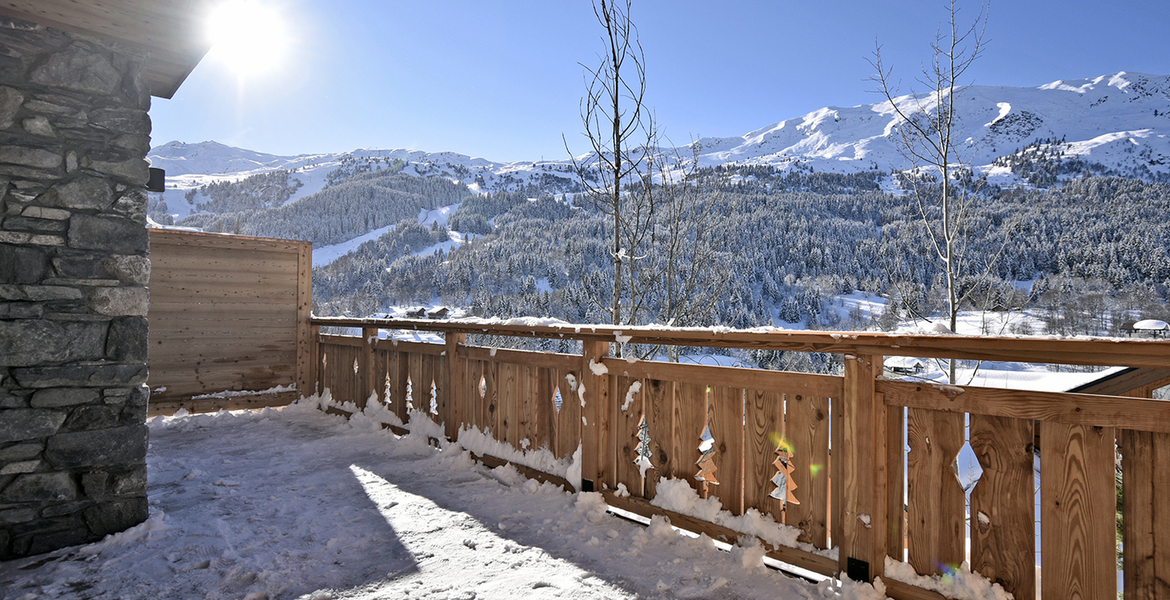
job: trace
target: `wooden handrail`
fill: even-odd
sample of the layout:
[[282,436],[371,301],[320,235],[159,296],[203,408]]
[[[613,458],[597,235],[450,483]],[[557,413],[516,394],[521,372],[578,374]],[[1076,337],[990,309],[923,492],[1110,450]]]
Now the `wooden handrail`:
[[387,319],[356,319],[340,317],[315,317],[310,320],[315,325],[324,326],[392,329],[517,337],[528,337],[612,342],[619,339],[638,344],[817,352],[857,355],[902,356],[1054,364],[1170,368],[1170,340],[1136,340],[1105,338],[1058,339],[1037,337],[1015,338],[950,335],[913,335],[897,333],[739,330],[558,324],[554,325],[529,325],[520,323],[465,320]]

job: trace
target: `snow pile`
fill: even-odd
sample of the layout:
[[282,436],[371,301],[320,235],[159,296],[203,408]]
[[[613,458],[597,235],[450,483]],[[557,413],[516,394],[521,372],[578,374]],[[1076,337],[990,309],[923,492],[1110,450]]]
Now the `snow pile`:
[[956,569],[949,569],[945,576],[934,576],[928,577],[918,575],[909,564],[886,557],[885,564],[885,572],[887,578],[941,593],[955,600],[1009,600],[1013,597],[998,584],[994,584],[981,575],[970,572],[969,564],[965,562]]

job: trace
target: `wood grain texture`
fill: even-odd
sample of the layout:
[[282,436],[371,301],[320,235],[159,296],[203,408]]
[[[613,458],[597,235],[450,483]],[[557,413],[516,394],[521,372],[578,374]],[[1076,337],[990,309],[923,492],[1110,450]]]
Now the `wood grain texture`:
[[1166,368],[1170,361],[1170,340],[1120,340],[1058,339],[890,334],[866,332],[720,331],[669,328],[595,325],[548,325],[542,326],[441,322],[413,319],[357,319],[330,317],[313,319],[319,324],[360,327],[373,321],[386,328],[428,331],[459,331],[472,334],[587,340],[597,343],[613,341],[618,332],[635,344],[691,346],[836,353],[858,356],[905,356],[929,358],[951,358],[1016,362]]
[[295,384],[298,390],[312,390],[316,381],[310,374],[314,362],[309,317],[311,272],[302,264],[311,247],[306,243],[259,240],[152,230],[149,320],[151,324],[148,334],[150,385],[153,389],[166,388],[155,395],[155,402],[187,400],[194,396],[225,391],[257,391]]
[[[888,520],[886,532],[886,554],[897,560],[904,560],[906,539],[906,488],[905,484],[906,432],[906,410],[900,407],[887,407],[886,454],[887,475],[886,512]],[[880,403],[885,399],[878,399]]]
[[886,405],[929,409],[960,413],[978,414],[1093,426],[1151,431],[1170,433],[1170,402],[1112,396],[969,387],[952,386],[941,388],[926,384],[879,380],[876,388],[884,394]]
[[698,472],[697,463],[701,455],[700,448],[702,434],[707,426],[709,396],[706,385],[681,383],[675,385],[674,418],[674,429],[672,433],[672,445],[670,462],[678,465],[678,478],[686,480],[696,491],[702,491],[703,485],[695,479]]
[[829,492],[830,430],[830,398],[789,393],[787,397],[784,434],[793,448],[793,461],[797,465],[792,476],[797,486],[795,493],[802,504],[788,506],[786,524],[803,530],[799,541],[810,543],[819,548],[828,549],[828,527],[830,504]]
[[1032,421],[980,415],[970,415],[970,444],[983,472],[971,493],[970,535],[971,539],[971,568],[1001,586],[1017,598],[1034,598],[1036,581],[1034,520],[1035,516],[1034,429]]
[[711,388],[708,416],[708,423],[715,447],[715,463],[719,470],[715,473],[720,485],[708,487],[711,495],[719,498],[724,509],[736,515],[742,515],[744,511],[744,389],[718,386]]
[[600,491],[602,484],[610,477],[612,463],[606,451],[609,447],[608,438],[609,421],[608,400],[609,386],[608,375],[596,373],[590,364],[599,364],[608,352],[609,346],[608,341],[585,341],[579,369],[581,374],[580,385],[586,386],[583,392],[584,399],[582,433],[583,444],[582,475],[583,479],[593,482],[594,489]]
[[675,423],[676,415],[676,383],[669,381],[650,379],[643,381],[644,409],[649,427],[652,468],[646,473],[644,498],[653,499],[657,490],[657,485],[660,478],[675,479],[685,477],[686,465],[680,462],[681,453],[678,448],[678,428]]
[[784,396],[783,392],[752,390],[745,390],[744,487],[744,508],[755,508],[764,514],[771,514],[776,522],[783,523],[785,503],[770,496],[777,486],[771,481],[778,471],[774,464],[778,442],[784,438]]
[[1109,599],[1116,597],[1115,498],[1115,445],[1113,429],[1042,421],[1041,426],[1041,489],[1042,565],[1043,581],[1041,592],[1043,600],[1074,600]]
[[711,386],[735,387],[764,390],[782,390],[786,392],[826,396],[840,396],[844,379],[839,376],[835,376],[719,366],[661,362],[628,362],[622,359],[607,358],[605,364],[612,374],[638,378],[648,378]]
[[841,516],[839,525],[833,525],[834,544],[840,546],[839,563],[842,572],[848,568],[848,557],[868,562],[870,578],[883,574],[885,551],[886,500],[885,435],[886,424],[884,406],[879,406],[874,386],[875,376],[881,372],[881,356],[846,356],[844,368],[844,392],[841,404],[840,438],[834,437],[834,442],[840,441],[840,445],[834,445],[833,483],[835,500],[840,500],[841,510],[833,514]]
[[920,575],[944,574],[948,569],[956,569],[965,559],[965,494],[954,468],[955,460],[965,441],[965,415],[922,409],[909,409],[907,429],[910,450],[907,461],[908,506],[907,510],[909,562]]
[[582,411],[577,391],[577,386],[580,381],[580,374],[576,371],[556,370],[557,383],[562,399],[562,405],[556,415],[557,423],[556,454],[558,458],[572,456],[582,442],[581,432],[582,428],[581,416]]
[[1170,598],[1170,510],[1167,506],[1170,490],[1165,473],[1170,466],[1170,435],[1124,430],[1120,432],[1120,448],[1122,455],[1122,465],[1124,545],[1123,549],[1124,587],[1126,599],[1150,600]]
[[499,378],[498,388],[499,392],[498,397],[500,417],[499,422],[499,440],[507,443],[518,448],[519,436],[518,416],[519,408],[519,386],[518,377],[519,365],[512,363],[502,363],[497,363]]
[[[635,463],[637,456],[636,452],[638,427],[643,415],[644,395],[639,391],[633,394],[630,388],[636,384],[640,388],[642,381],[626,377],[618,376],[609,378],[613,384],[611,391],[611,452],[615,458],[614,481],[609,485],[614,489],[623,484],[632,496],[643,497],[645,492],[640,469]],[[631,398],[630,403],[626,402],[627,395]]]

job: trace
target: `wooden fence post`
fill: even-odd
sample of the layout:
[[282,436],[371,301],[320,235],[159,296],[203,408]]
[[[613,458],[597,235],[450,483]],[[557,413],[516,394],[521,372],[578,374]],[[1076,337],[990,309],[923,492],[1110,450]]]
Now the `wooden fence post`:
[[317,392],[316,388],[319,356],[318,347],[320,328],[311,324],[312,284],[312,243],[303,243],[298,248],[297,264],[296,331],[296,378],[297,388],[301,396],[308,396]]
[[585,340],[583,346],[581,377],[579,384],[584,386],[584,394],[579,388],[578,393],[583,395],[576,400],[585,402],[582,408],[582,467],[583,491],[601,491],[602,485],[611,472],[611,461],[605,451],[608,447],[609,423],[609,412],[606,408],[610,384],[608,375],[596,373],[591,366],[600,364],[609,351],[609,342]]
[[875,378],[882,373],[882,357],[870,355],[853,356],[846,355],[844,363],[844,392],[841,407],[839,441],[840,447],[833,447],[833,487],[841,491],[833,496],[841,498],[841,523],[833,523],[835,541],[839,540],[839,567],[842,573],[856,580],[870,581],[883,574],[887,543],[887,464],[888,423],[885,406],[875,389]]
[[466,360],[460,360],[459,353],[459,345],[465,343],[466,334],[449,332],[445,334],[445,358],[447,362],[447,381],[442,384],[447,391],[447,414],[442,416],[446,419],[446,436],[453,441],[457,440],[458,432],[464,423],[470,423],[464,408],[467,404],[465,375],[463,368],[466,364]]
[[359,411],[365,409],[367,400],[372,393],[377,393],[379,401],[383,398],[379,387],[376,369],[375,350],[379,331],[377,327],[362,327],[362,343],[359,364],[360,381],[362,385],[359,395],[355,402]]
[[[298,389],[301,395],[306,397],[321,393],[323,389],[323,371],[321,364],[320,337],[321,333],[319,325],[310,325],[309,330],[309,338],[304,350],[305,354],[304,359],[304,387],[300,387],[302,382],[298,381]],[[298,363],[302,357],[298,356]],[[302,351],[298,346],[298,352]]]

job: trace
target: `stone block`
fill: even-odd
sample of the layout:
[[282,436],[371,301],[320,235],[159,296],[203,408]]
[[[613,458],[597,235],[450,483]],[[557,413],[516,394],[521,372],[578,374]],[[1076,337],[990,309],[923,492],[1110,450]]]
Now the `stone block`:
[[42,508],[39,515],[44,518],[52,518],[73,515],[75,516],[87,507],[92,505],[92,501],[81,500],[83,501],[70,502],[55,504]]
[[118,198],[112,206],[112,210],[117,213],[138,222],[145,223],[145,219],[149,200],[145,190],[139,189],[137,190],[129,190]]
[[5,410],[0,421],[0,443],[30,440],[48,437],[56,433],[66,418],[67,413],[60,411],[44,409],[18,409]]
[[100,399],[100,391],[90,388],[49,388],[35,391],[31,399],[31,406],[38,408],[48,408],[71,407],[83,405],[97,404]]
[[22,443],[9,446],[0,450],[0,463],[6,462],[26,460],[38,457],[44,449],[44,442],[39,443]]
[[0,244],[0,283],[32,284],[40,282],[48,273],[50,262],[46,249],[4,244]]
[[61,322],[46,320],[18,320],[14,321],[0,321],[0,363],[9,366],[28,366],[100,359],[105,356],[105,347],[108,325],[102,322]]
[[123,531],[146,520],[148,516],[148,506],[146,497],[139,497],[100,503],[85,510],[84,515],[85,520],[91,532],[97,536],[103,536]]
[[103,499],[108,495],[110,487],[110,478],[108,473],[100,471],[95,471],[82,474],[82,489],[85,495],[89,498],[97,500]]
[[78,251],[66,249],[60,249],[56,256],[52,258],[51,263],[58,276],[64,278],[110,278],[114,277],[106,265],[107,257],[96,252],[88,251]]
[[3,163],[36,169],[49,170],[58,169],[63,163],[63,157],[60,153],[44,149],[21,146],[5,145],[0,147],[0,163]]
[[0,463],[0,475],[18,474],[35,472],[41,465],[43,461],[37,460],[32,460],[28,461],[24,461],[4,463]]
[[100,210],[105,210],[110,207],[113,202],[113,196],[109,183],[101,178],[89,176],[83,176],[71,181],[53,186],[38,199],[38,203],[48,206],[65,209]]
[[108,257],[103,263],[109,274],[126,283],[145,285],[149,283],[151,269],[149,260],[146,256],[134,255],[115,254]]
[[73,409],[64,423],[63,430],[72,431],[82,431],[106,429],[120,424],[121,410],[115,407],[100,405],[98,406],[81,406]]
[[104,55],[74,44],[62,51],[52,54],[44,63],[32,70],[30,77],[33,83],[76,91],[105,95],[111,95],[121,86],[122,75]]
[[148,474],[146,466],[143,466],[121,474],[114,476],[113,494],[117,496],[128,496],[145,494],[147,489],[147,480]]
[[110,316],[135,316],[146,317],[149,307],[149,296],[147,287],[110,287],[92,288],[89,292],[89,302],[92,309],[99,314]]
[[6,231],[0,230],[0,244],[12,244],[46,246],[63,246],[66,240],[61,236],[55,235],[13,231]]
[[59,525],[53,530],[27,536],[29,540],[25,554],[33,555],[47,552],[69,546],[78,545],[98,539],[93,536],[82,526],[75,524]]
[[147,362],[148,356],[148,322],[144,316],[117,317],[111,321],[106,343],[106,357],[111,360],[125,362]]
[[20,302],[4,302],[0,301],[0,319],[38,319],[44,316],[44,306],[38,303]]
[[0,129],[6,129],[12,126],[18,113],[24,102],[24,96],[17,90],[13,88],[5,86],[0,86]]
[[0,300],[10,300],[38,302],[60,300],[79,300],[83,298],[81,291],[74,288],[55,286],[31,285],[20,285],[0,284]]
[[66,221],[44,219],[25,217],[21,217],[11,217],[4,220],[4,227],[10,230],[26,231],[37,233],[63,234],[67,226]]
[[62,502],[76,500],[78,490],[71,476],[67,473],[58,472],[56,473],[37,473],[20,475],[0,492],[0,500],[10,502]]
[[148,230],[141,224],[125,218],[109,217],[75,214],[70,220],[68,243],[70,248],[90,250],[101,250],[117,254],[126,254],[145,253],[148,247]]
[[55,137],[55,131],[47,118],[43,116],[39,115],[24,120],[22,124],[25,131],[32,135],[44,137]]
[[11,369],[12,376],[21,387],[30,388],[73,387],[108,387],[130,385],[138,385],[146,382],[148,374],[147,366],[143,364],[116,364],[87,362],[69,365],[55,366],[16,367]]
[[45,453],[45,459],[56,468],[64,469],[97,466],[144,464],[147,444],[147,426],[143,425],[87,431],[60,433],[51,437],[48,441]]
[[91,124],[97,127],[122,134],[137,134],[143,136],[150,135],[150,121],[145,111],[135,108],[104,108],[92,111],[89,114]]
[[145,185],[149,178],[149,165],[144,158],[134,157],[123,160],[109,161],[92,160],[87,168],[100,173],[112,176],[136,185]]
[[37,515],[37,511],[32,508],[14,508],[6,510],[0,510],[0,524],[11,524],[24,523],[33,520]]
[[39,206],[27,206],[21,213],[22,216],[42,219],[67,220],[71,215],[70,211],[52,208],[47,208]]

